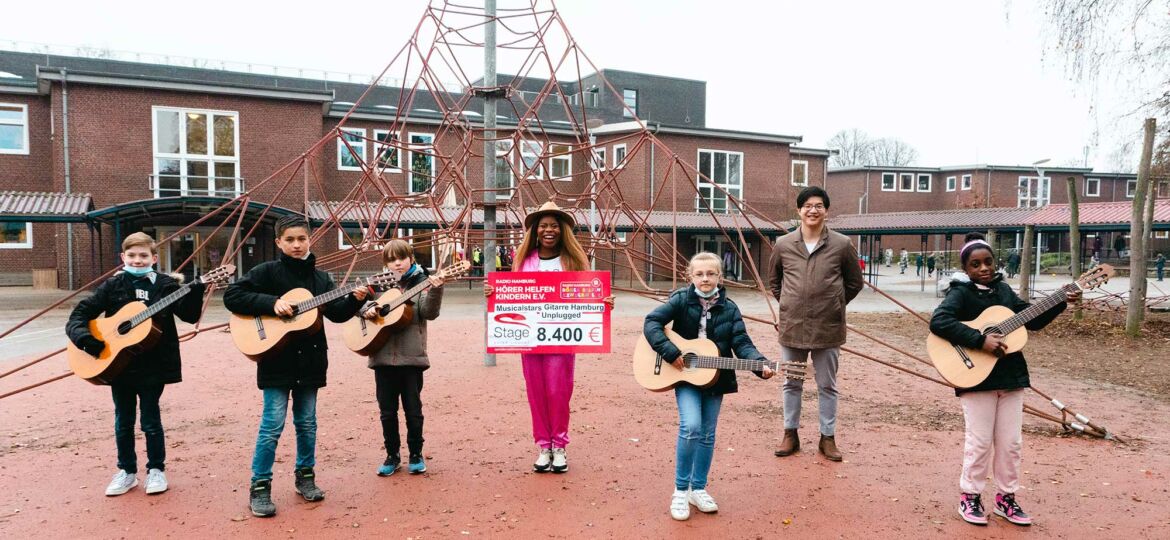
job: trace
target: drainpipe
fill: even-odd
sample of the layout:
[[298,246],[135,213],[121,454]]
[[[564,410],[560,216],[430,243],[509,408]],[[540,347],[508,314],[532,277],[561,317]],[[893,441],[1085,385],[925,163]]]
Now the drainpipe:
[[985,207],[990,208],[992,207],[991,200],[991,179],[992,169],[989,167],[987,174],[986,187]]
[[[69,136],[68,123],[69,118],[68,107],[67,70],[62,68],[61,73],[62,95],[63,145],[64,185],[66,195],[71,194],[71,177]],[[68,282],[67,289],[72,290],[74,285],[73,240],[73,224],[66,224],[67,229],[66,242],[67,270]]]

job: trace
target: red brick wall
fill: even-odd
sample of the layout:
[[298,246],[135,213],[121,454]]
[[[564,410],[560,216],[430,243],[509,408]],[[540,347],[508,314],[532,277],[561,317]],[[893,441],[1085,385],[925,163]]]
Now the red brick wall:
[[[29,154],[0,154],[0,190],[27,191],[56,191],[49,181],[48,170],[53,159],[50,123],[49,99],[45,96],[11,95],[0,95],[0,102],[27,105]],[[35,223],[32,228],[33,236],[32,248],[0,249],[0,282],[17,282],[31,284],[31,268],[51,268],[55,266],[56,256],[56,230],[53,224]]]

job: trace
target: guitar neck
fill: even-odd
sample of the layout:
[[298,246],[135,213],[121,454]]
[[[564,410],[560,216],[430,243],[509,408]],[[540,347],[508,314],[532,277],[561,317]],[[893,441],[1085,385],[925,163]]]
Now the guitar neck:
[[1021,327],[1050,309],[1066,301],[1066,294],[1080,289],[1075,283],[1070,283],[1062,287],[1052,294],[1040,301],[1033,304],[1029,307],[995,326],[1005,335]]
[[[320,295],[298,303],[293,306],[296,313],[303,313],[335,300],[351,293],[353,289],[352,285],[351,286],[339,287]],[[368,280],[362,279],[357,279],[354,285],[369,285]]]
[[130,321],[132,327],[136,326],[148,320],[172,304],[185,296],[190,292],[192,284],[185,284],[175,291],[152,305],[146,310],[131,318]]
[[386,305],[387,311],[392,311],[432,286],[429,280],[424,280],[424,281],[407,290],[401,295]]
[[742,371],[761,371],[766,366],[776,371],[778,365],[774,362],[759,360],[695,355],[689,357],[688,365],[699,368],[705,368],[726,369]]

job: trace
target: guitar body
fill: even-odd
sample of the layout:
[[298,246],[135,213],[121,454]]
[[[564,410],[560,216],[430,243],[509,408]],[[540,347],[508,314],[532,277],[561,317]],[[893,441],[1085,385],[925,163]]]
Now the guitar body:
[[[711,386],[717,382],[719,374],[718,369],[687,367],[681,370],[676,368],[664,359],[658,365],[658,355],[642,334],[635,348],[632,365],[635,378],[640,385],[649,390],[657,392],[666,391],[683,382],[705,388]],[[685,355],[689,353],[702,356],[719,356],[719,350],[714,342],[704,339],[687,340],[670,330],[666,329],[667,338]]]
[[119,332],[119,326],[124,323],[128,328],[130,319],[148,309],[144,302],[136,301],[126,304],[110,317],[98,317],[88,323],[90,333],[96,338],[105,342],[106,346],[96,358],[79,349],[70,341],[67,345],[67,357],[70,369],[78,376],[91,383],[99,385],[108,384],[122,372],[133,357],[151,349],[159,342],[162,332],[152,321],[131,327],[124,333]]
[[[321,330],[323,325],[319,309],[315,308],[288,318],[284,318],[273,315],[251,316],[232,314],[229,323],[230,332],[234,343],[241,352],[254,361],[259,361],[277,353],[295,336],[303,334],[311,334]],[[308,289],[296,288],[279,297],[290,304],[294,304],[312,299],[313,295]]]
[[[370,356],[383,347],[393,333],[407,327],[413,318],[413,307],[404,303],[384,316],[379,316],[374,319],[365,319],[360,313],[343,324],[343,340],[348,348],[364,356]],[[399,289],[391,289],[376,297],[375,302],[380,306],[389,304],[402,296],[404,292]]]
[[[930,333],[927,338],[927,348],[930,359],[941,376],[948,382],[958,388],[969,388],[977,385],[988,377],[998,359],[996,355],[980,350],[959,347],[961,354],[951,342]],[[984,310],[975,320],[963,322],[968,326],[982,333],[987,329],[1016,315],[1011,309],[1003,306],[992,306]],[[1026,345],[1028,340],[1027,330],[1022,326],[1005,336],[1006,355],[1022,350]],[[968,366],[964,359],[964,354],[972,365]]]

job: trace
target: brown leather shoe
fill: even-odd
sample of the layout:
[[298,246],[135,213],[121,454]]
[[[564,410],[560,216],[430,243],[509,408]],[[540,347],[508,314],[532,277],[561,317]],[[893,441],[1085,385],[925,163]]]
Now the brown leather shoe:
[[800,447],[800,441],[796,429],[785,429],[783,438],[780,446],[778,450],[774,452],[774,455],[778,457],[783,457],[791,455],[798,451]]
[[838,462],[842,461],[842,455],[836,447],[834,436],[827,436],[822,434],[820,439],[819,448],[820,453],[823,454],[825,458],[831,461]]

